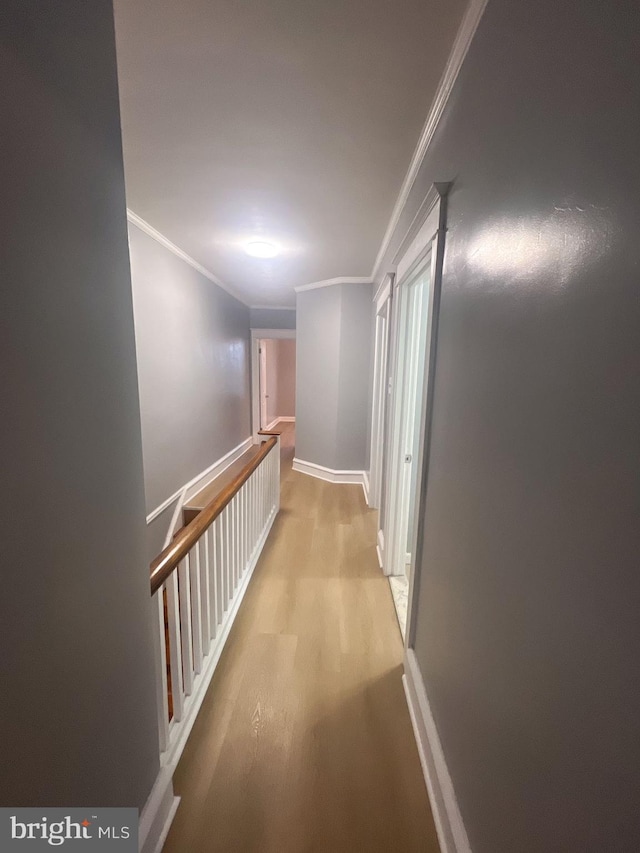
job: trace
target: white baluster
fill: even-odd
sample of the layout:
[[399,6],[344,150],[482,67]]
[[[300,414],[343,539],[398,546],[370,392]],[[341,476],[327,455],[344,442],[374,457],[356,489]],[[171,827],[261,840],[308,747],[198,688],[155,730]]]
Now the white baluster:
[[245,542],[246,558],[247,564],[251,561],[252,551],[251,520],[252,494],[252,475],[247,481],[245,486],[246,490],[245,519]]
[[247,484],[244,483],[240,492],[240,572],[243,578],[247,568]]
[[201,672],[203,659],[202,642],[202,630],[201,607],[202,594],[201,589],[200,558],[200,542],[198,542],[188,554],[191,601],[192,631],[193,657],[194,672],[197,674]]
[[272,512],[275,498],[274,485],[274,472],[275,452],[275,448],[270,452],[268,472],[268,516],[270,519]]
[[230,511],[230,564],[232,583],[232,592],[234,599],[237,586],[237,507],[236,498],[234,497],[231,502],[229,507]]
[[191,694],[193,687],[193,655],[191,609],[191,601],[189,561],[189,555],[180,562],[178,570],[179,588],[180,622],[183,678],[184,692],[187,696]]
[[242,554],[242,499],[241,492],[238,492],[236,499],[236,536],[235,540],[236,560],[237,585],[239,585],[243,575]]
[[248,566],[250,562],[251,558],[250,533],[249,527],[250,513],[250,481],[249,479],[245,485],[245,508],[244,515],[245,519],[244,528],[245,565]]
[[256,494],[255,499],[255,518],[254,541],[254,545],[258,538],[260,530],[260,516],[261,512],[260,501],[260,493],[261,489],[260,486],[262,466],[259,466],[255,473],[255,490]]
[[244,519],[243,504],[244,500],[243,493],[244,484],[239,491],[237,497],[238,502],[237,511],[237,539],[238,561],[238,573],[239,581],[241,581],[244,575],[243,530]]
[[234,499],[234,522],[235,526],[234,533],[235,571],[236,579],[236,589],[238,588],[242,574],[241,555],[241,500],[239,492]]
[[228,610],[233,596],[233,589],[231,569],[231,547],[230,549],[231,533],[230,507],[228,504],[224,511],[224,572],[226,588],[225,609]]
[[220,621],[220,617],[218,613],[218,602],[220,598],[220,591],[218,588],[218,555],[216,539],[218,519],[216,519],[207,532],[209,539],[209,591],[210,595],[209,612],[210,617],[209,628],[209,637],[212,641],[218,636],[218,624]]
[[167,665],[165,631],[165,621],[163,587],[161,587],[153,597],[154,616],[157,623],[154,634],[156,672],[157,702],[160,751],[164,752],[168,747],[169,731],[168,682],[167,675]]
[[253,533],[252,529],[253,513],[253,488],[254,474],[252,474],[247,481],[247,532],[248,554],[248,559],[251,560],[253,549]]
[[[215,561],[216,590],[217,602],[217,626],[222,624],[225,606],[224,597],[223,568],[222,553],[222,517],[218,517],[215,522],[214,531]],[[216,635],[219,630],[216,626]]]
[[272,507],[274,514],[278,511],[278,507],[279,465],[279,443],[277,444],[273,451],[274,456],[272,460]]
[[209,550],[209,529],[206,529],[198,544],[199,550],[200,586],[201,604],[201,632],[202,652],[203,656],[207,655],[210,647],[211,629],[211,620],[210,603],[211,599],[209,563],[210,559]]
[[256,536],[258,526],[257,515],[258,517],[257,485],[257,472],[254,471],[251,478],[252,490],[251,530],[251,538],[252,552],[255,552]]
[[[269,493],[270,487],[268,474],[269,470],[268,465],[264,467],[263,478],[263,532],[265,530],[269,512]],[[269,456],[265,461],[269,462]]]
[[222,593],[222,610],[224,614],[227,611],[229,594],[228,592],[227,565],[226,542],[227,512],[226,507],[219,517],[219,539],[220,573]]
[[261,536],[264,529],[265,521],[265,469],[263,464],[260,467],[260,525],[259,536]]
[[167,616],[169,639],[171,686],[173,710],[173,718],[177,723],[182,719],[184,704],[184,686],[182,660],[182,639],[178,582],[178,574],[174,571],[165,584],[167,595]]

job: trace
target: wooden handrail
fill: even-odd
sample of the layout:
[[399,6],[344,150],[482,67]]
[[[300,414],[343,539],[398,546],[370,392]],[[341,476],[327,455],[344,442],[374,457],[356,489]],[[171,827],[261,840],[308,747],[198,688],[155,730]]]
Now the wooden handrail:
[[272,449],[278,444],[276,436],[262,442],[259,451],[243,468],[231,482],[185,527],[178,533],[174,539],[150,564],[150,573],[151,595],[155,594],[178,566],[181,561],[230,502]]

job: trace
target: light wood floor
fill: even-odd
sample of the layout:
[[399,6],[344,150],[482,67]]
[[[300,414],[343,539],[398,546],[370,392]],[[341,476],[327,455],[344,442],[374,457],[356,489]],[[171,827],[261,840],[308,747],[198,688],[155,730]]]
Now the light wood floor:
[[169,853],[438,853],[436,836],[402,687],[402,644],[388,583],[379,570],[375,553],[375,514],[366,508],[360,486],[333,485],[292,471],[293,425],[286,424],[283,438],[282,507],[252,580],[174,778],[175,790],[182,800],[163,851]]

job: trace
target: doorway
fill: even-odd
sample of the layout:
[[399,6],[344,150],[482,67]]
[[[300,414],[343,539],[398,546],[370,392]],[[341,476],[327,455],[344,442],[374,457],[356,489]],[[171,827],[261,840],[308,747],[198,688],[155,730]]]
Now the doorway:
[[295,331],[287,330],[256,330],[252,331],[252,408],[254,440],[259,441],[258,434],[260,430],[276,429],[287,423],[295,424],[295,398],[296,348]]

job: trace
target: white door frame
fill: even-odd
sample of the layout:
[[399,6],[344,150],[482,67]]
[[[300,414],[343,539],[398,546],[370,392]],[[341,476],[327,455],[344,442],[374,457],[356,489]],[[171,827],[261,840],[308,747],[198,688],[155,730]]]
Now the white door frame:
[[260,429],[260,396],[259,373],[260,368],[259,353],[259,341],[262,339],[296,339],[296,330],[280,329],[257,329],[251,328],[251,385],[252,433],[254,443],[259,443],[260,439],[258,434]]
[[370,465],[369,507],[380,509],[383,490],[384,441],[386,430],[386,423],[388,388],[388,358],[391,318],[391,297],[393,281],[393,273],[386,275],[374,298],[376,308],[374,338],[374,365]]
[[[415,614],[418,598],[424,530],[424,518],[428,480],[428,468],[437,330],[444,250],[447,184],[439,184],[432,187],[403,240],[394,259],[397,263],[396,289],[409,281],[428,256],[430,265],[430,281],[427,304],[426,346],[423,387],[419,402],[420,416],[417,468],[412,525],[411,562],[408,609],[405,643],[406,648],[413,648],[415,637]],[[384,498],[386,505],[384,538],[389,520],[394,516],[394,508],[389,502],[393,500],[389,483],[392,463],[392,434],[396,425],[390,425],[388,440],[385,444],[385,465],[387,486]],[[392,336],[394,340],[390,380],[392,392],[392,406],[395,413],[398,404],[396,390],[395,373],[397,369],[397,335],[400,312],[394,294],[393,327]],[[382,566],[386,574],[390,574],[390,567]]]

